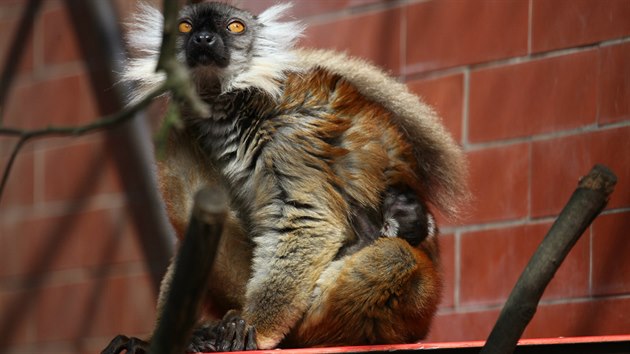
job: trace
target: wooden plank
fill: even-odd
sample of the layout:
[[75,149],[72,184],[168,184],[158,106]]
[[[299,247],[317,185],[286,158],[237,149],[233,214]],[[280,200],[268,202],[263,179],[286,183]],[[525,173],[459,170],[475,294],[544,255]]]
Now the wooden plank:
[[[620,349],[626,348],[625,352],[630,352],[630,335],[614,335],[610,336],[569,337],[530,339],[519,340],[516,353],[542,353],[566,353],[577,352],[581,354],[590,353],[621,353]],[[234,353],[249,354],[281,354],[285,353],[306,354],[362,353],[386,353],[426,351],[456,353],[477,353],[484,345],[485,341],[471,341],[467,342],[433,342],[406,344],[359,346],[331,347],[327,348],[281,349],[240,352]]]

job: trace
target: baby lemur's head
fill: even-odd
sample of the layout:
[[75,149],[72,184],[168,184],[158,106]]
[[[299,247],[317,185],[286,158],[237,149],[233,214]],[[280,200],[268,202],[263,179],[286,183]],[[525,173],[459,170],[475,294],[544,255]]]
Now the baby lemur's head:
[[[279,82],[287,71],[297,70],[294,53],[290,50],[301,35],[304,28],[296,21],[282,22],[278,20],[291,8],[289,4],[273,6],[257,16],[224,3],[205,2],[185,7],[180,11],[178,28],[179,32],[177,58],[190,69],[190,74],[202,95],[210,93],[224,93],[232,90],[254,87],[276,96],[279,92]],[[147,5],[141,5],[130,26],[128,41],[131,48],[139,55],[130,59],[123,74],[123,80],[135,81],[140,85],[139,96],[153,89],[163,81],[163,75],[154,73],[160,49],[163,17],[160,12]]]

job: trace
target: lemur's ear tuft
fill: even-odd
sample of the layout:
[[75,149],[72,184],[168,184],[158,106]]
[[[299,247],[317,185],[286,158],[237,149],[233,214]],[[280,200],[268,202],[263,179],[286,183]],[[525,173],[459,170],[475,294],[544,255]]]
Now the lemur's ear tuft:
[[145,96],[150,92],[158,88],[165,81],[165,75],[161,73],[156,72],[157,63],[159,56],[162,39],[163,25],[163,15],[159,10],[143,2],[140,2],[130,22],[126,23],[128,31],[126,38],[130,56],[125,65],[124,71],[121,74],[121,81],[134,83],[134,89],[130,94],[129,103],[133,103],[139,100]]
[[254,34],[255,38],[252,50],[252,59],[248,69],[237,75],[224,90],[239,89],[254,87],[263,91],[274,97],[280,96],[281,91],[278,82],[283,80],[287,72],[299,71],[295,54],[292,50],[297,42],[303,35],[305,27],[301,22],[292,20],[282,21],[292,7],[292,3],[286,3],[273,6],[256,16],[259,26]]

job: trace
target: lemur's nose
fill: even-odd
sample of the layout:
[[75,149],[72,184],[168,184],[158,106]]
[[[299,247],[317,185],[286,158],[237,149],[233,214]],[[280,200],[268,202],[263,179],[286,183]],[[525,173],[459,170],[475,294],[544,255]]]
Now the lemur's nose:
[[199,33],[194,36],[194,39],[195,43],[201,46],[212,46],[216,41],[216,35],[205,31]]

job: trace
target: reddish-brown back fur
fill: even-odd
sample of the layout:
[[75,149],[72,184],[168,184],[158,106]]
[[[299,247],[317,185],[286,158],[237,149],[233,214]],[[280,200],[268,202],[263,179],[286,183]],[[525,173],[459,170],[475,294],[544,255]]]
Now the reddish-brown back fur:
[[334,180],[348,196],[364,205],[375,206],[379,204],[382,191],[388,186],[400,184],[407,185],[420,193],[421,184],[415,171],[416,163],[412,147],[398,127],[392,122],[391,113],[378,104],[368,99],[346,80],[321,68],[306,73],[290,75],[287,80],[285,92],[279,107],[280,111],[290,111],[297,108],[321,112],[326,119],[311,130],[310,135],[325,138],[318,141],[317,151],[324,151],[325,162],[330,166],[329,178]]

